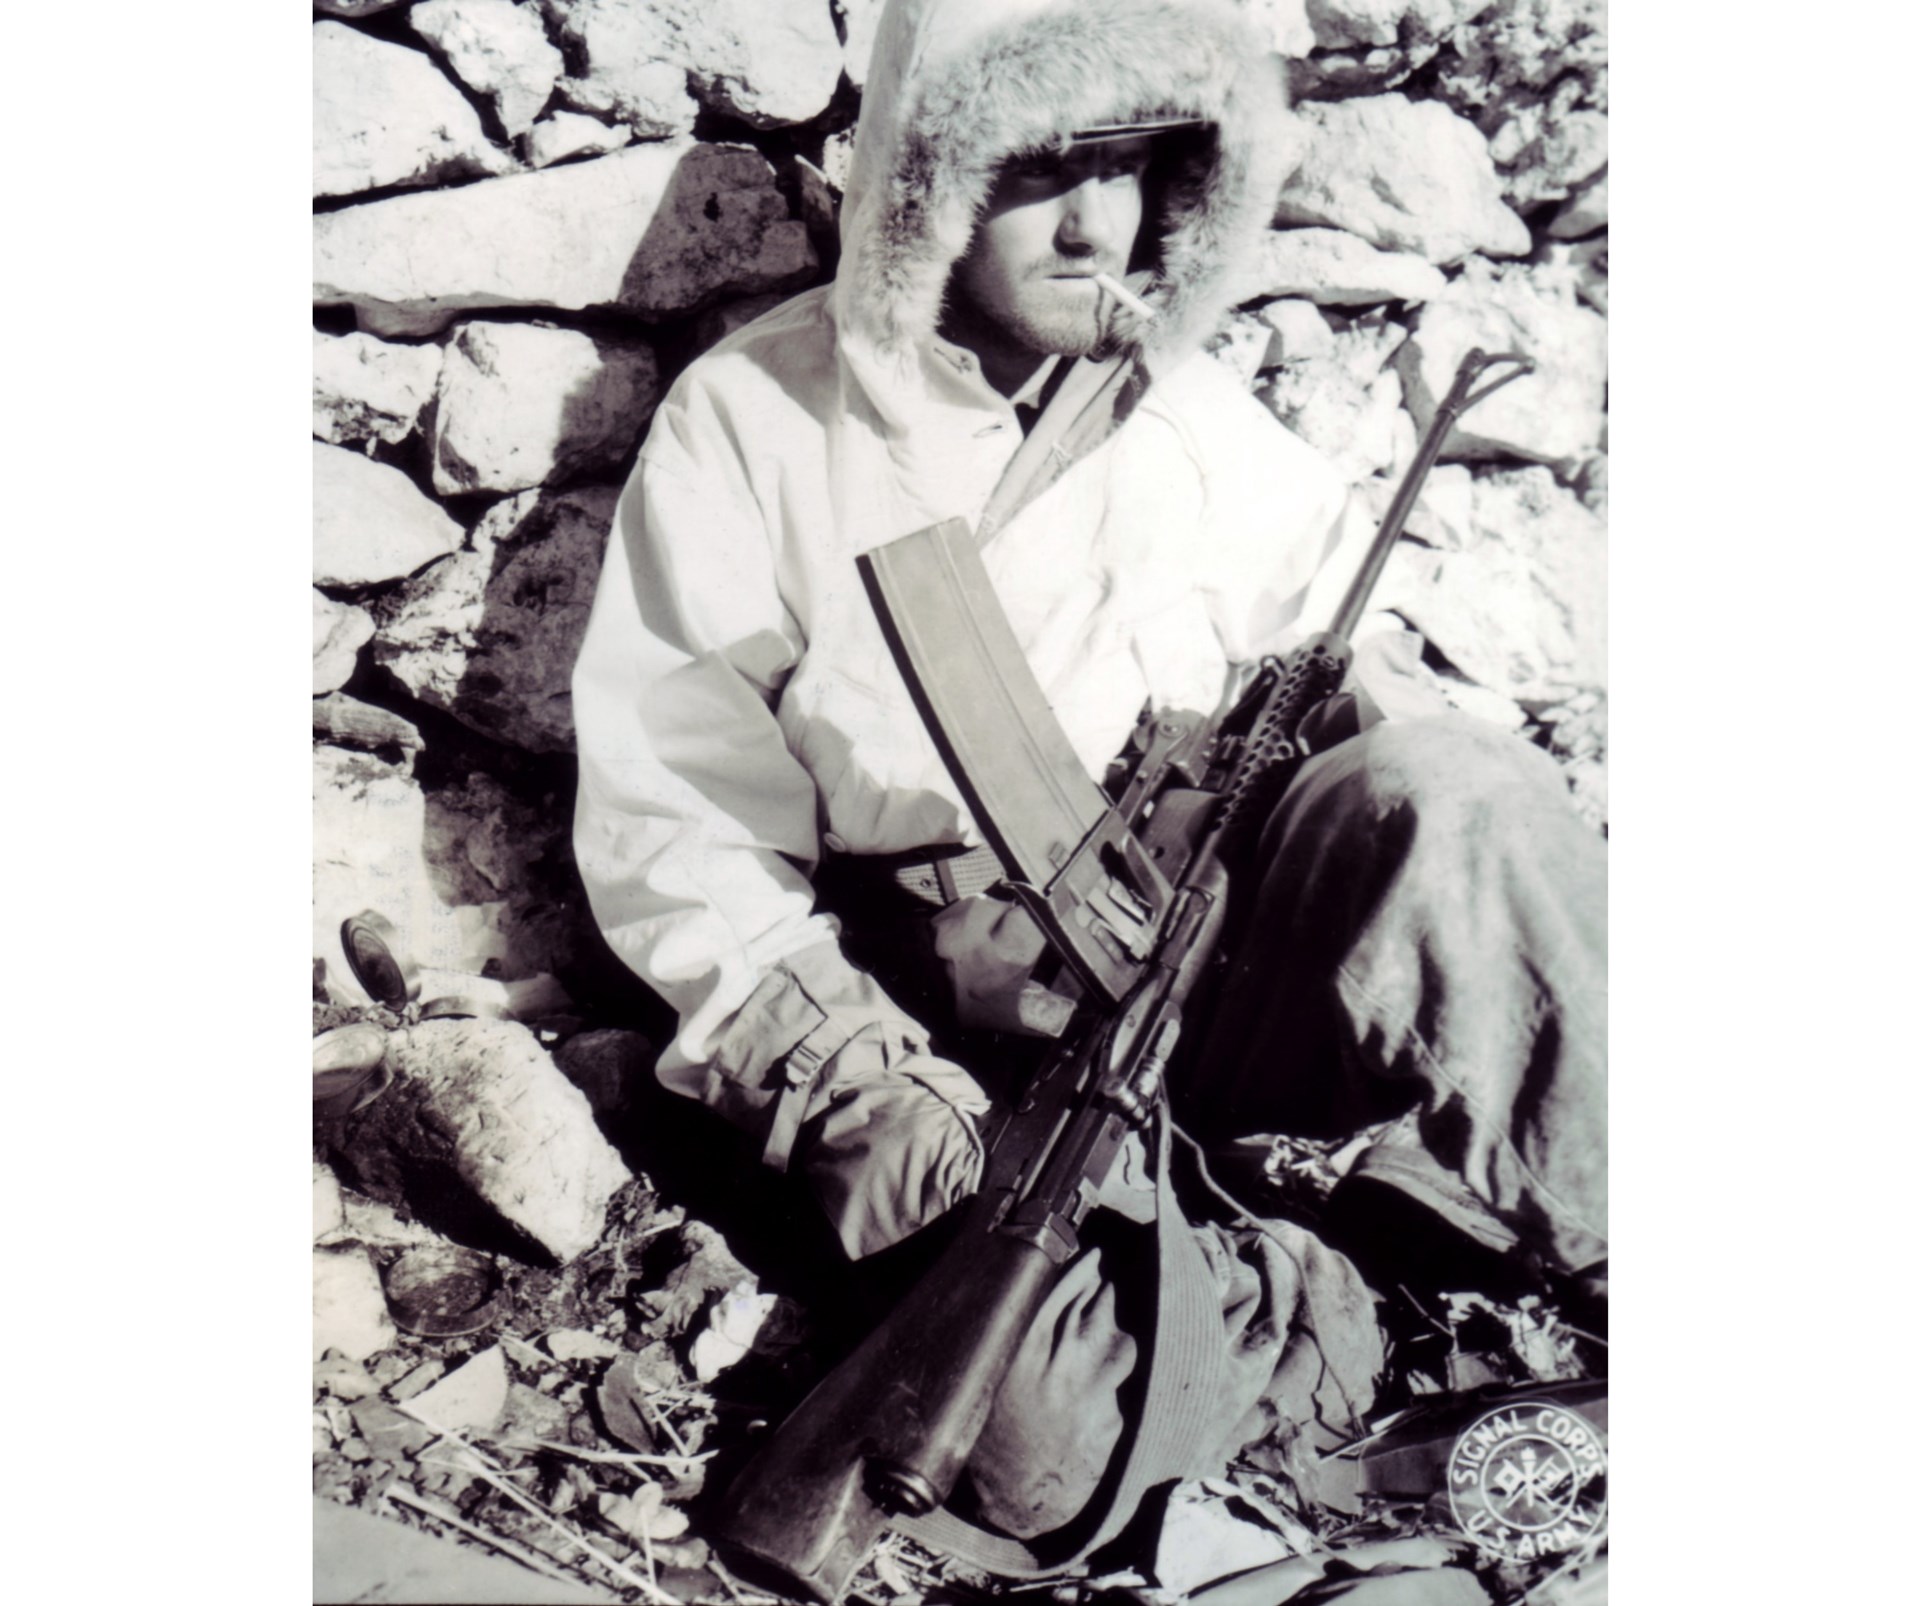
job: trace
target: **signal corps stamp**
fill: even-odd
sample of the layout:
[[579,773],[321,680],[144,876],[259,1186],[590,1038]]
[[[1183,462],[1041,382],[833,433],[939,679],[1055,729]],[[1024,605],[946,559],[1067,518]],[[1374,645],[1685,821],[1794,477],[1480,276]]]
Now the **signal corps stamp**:
[[1480,1417],[1456,1438],[1447,1463],[1447,1489],[1454,1521],[1483,1552],[1506,1559],[1524,1560],[1574,1549],[1602,1536],[1605,1530],[1607,1462],[1603,1438],[1578,1412],[1546,1402],[1504,1406]]

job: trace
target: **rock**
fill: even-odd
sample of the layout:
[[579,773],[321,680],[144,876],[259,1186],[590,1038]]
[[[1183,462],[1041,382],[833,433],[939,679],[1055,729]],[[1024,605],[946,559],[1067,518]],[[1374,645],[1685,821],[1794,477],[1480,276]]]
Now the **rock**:
[[626,88],[634,64],[663,64],[676,70],[706,107],[763,129],[809,121],[827,108],[842,71],[842,46],[826,0],[790,0],[776,7],[757,0],[545,0],[548,15],[557,22],[563,37],[580,48],[589,64],[584,81]]
[[448,344],[430,433],[434,490],[443,497],[470,491],[517,491],[596,469],[615,470],[635,445],[660,393],[659,370],[652,348],[637,340],[598,337],[548,324],[465,322]]
[[626,125],[612,126],[596,117],[560,109],[535,124],[526,138],[526,154],[530,165],[539,169],[570,158],[597,156],[622,148],[633,141],[633,130]]
[[393,1102],[416,1112],[415,1133],[432,1150],[421,1159],[446,1159],[472,1192],[563,1264],[592,1246],[601,1235],[607,1203],[631,1176],[595,1125],[587,1101],[561,1074],[530,1030],[513,1022],[443,1019],[426,1021],[393,1034],[387,1061],[397,1077],[393,1088],[369,1113]]
[[791,298],[782,292],[739,299],[707,310],[693,324],[693,349],[695,354],[703,352],[724,338]]
[[607,1115],[626,1107],[634,1088],[645,1083],[659,1054],[655,1045],[641,1033],[618,1029],[601,1029],[577,1033],[556,1050],[555,1059],[563,1073],[587,1098],[596,1115]]
[[1455,27],[1488,9],[1493,0],[1304,0],[1315,43],[1322,48],[1393,45],[1409,37],[1437,40],[1445,36]]
[[1306,58],[1315,47],[1316,32],[1311,20],[1312,0],[1240,0],[1242,8],[1269,43],[1269,47],[1275,55],[1290,59]]
[[313,1238],[317,1241],[344,1225],[345,1217],[339,1182],[329,1167],[317,1161],[313,1165]]
[[313,9],[331,16],[353,19],[367,17],[409,2],[409,0],[313,0]]
[[490,143],[472,106],[424,53],[374,38],[340,22],[321,21],[313,29],[312,193],[319,198],[399,185],[423,185],[514,170],[513,159]]
[[650,318],[692,311],[717,298],[801,286],[819,266],[803,223],[791,218],[765,158],[739,146],[676,144],[640,145],[599,158],[425,195],[391,197],[314,219],[315,302],[354,305],[365,326],[392,329],[443,328],[460,309],[494,307],[612,308]]
[[1532,284],[1542,293],[1561,300],[1576,299],[1605,317],[1608,303],[1608,241],[1602,236],[1576,242],[1550,241],[1529,265]]
[[386,1390],[387,1399],[396,1404],[406,1403],[432,1386],[446,1371],[446,1363],[443,1359],[433,1358],[416,1367]]
[[[1247,1509],[1232,1498],[1234,1492],[1223,1483],[1212,1488],[1200,1482],[1180,1482],[1172,1488],[1163,1513],[1152,1570],[1155,1581],[1171,1597],[1179,1599],[1212,1580],[1265,1567],[1293,1556],[1296,1548],[1287,1537],[1266,1524],[1235,1513]],[[1294,1589],[1276,1587],[1267,1600],[1284,1600]],[[1299,1583],[1309,1582],[1317,1573],[1305,1572]]]
[[1605,110],[1607,58],[1606,0],[1496,0],[1471,27],[1458,30],[1449,41],[1454,48],[1437,73],[1434,92],[1448,103],[1472,115],[1490,107],[1502,116],[1532,93],[1537,98],[1571,83],[1580,87],[1582,103]]
[[403,594],[403,605],[373,640],[374,660],[390,668],[415,695],[484,733],[534,751],[567,752],[572,744],[570,681],[619,492],[612,486],[592,486],[555,494],[524,492],[491,507],[474,532],[472,550],[426,574]]
[[1475,483],[1472,544],[1464,550],[1441,552],[1401,542],[1393,551],[1374,601],[1400,614],[1469,679],[1531,708],[1563,701],[1577,692],[1604,686],[1606,678],[1605,527],[1542,467],[1495,472]]
[[370,752],[388,752],[395,756],[422,750],[423,742],[418,728],[401,716],[335,691],[313,699],[313,731],[317,739]]
[[1441,456],[1450,461],[1511,456],[1551,463],[1590,456],[1599,444],[1605,412],[1607,332],[1603,318],[1540,286],[1526,269],[1496,272],[1485,263],[1471,263],[1444,297],[1427,304],[1416,317],[1413,334],[1399,358],[1414,419],[1423,430],[1466,352],[1476,346],[1488,352],[1516,351],[1535,360],[1536,371],[1511,383],[1467,414],[1451,434]]
[[1272,337],[1272,330],[1252,314],[1231,313],[1221,331],[1207,342],[1207,350],[1232,373],[1244,387],[1250,388],[1266,361]]
[[615,1359],[624,1352],[618,1343],[587,1330],[562,1328],[556,1328],[544,1335],[544,1341],[548,1354],[560,1361]]
[[383,1399],[367,1398],[351,1404],[349,1411],[354,1426],[373,1458],[396,1464],[417,1455],[434,1441],[434,1433]]
[[565,66],[561,53],[549,41],[536,9],[506,0],[422,0],[408,12],[408,25],[431,45],[446,67],[471,91],[489,101],[508,135],[526,133],[544,108]]
[[323,1390],[338,1400],[350,1402],[364,1398],[376,1391],[377,1384],[360,1363],[336,1354],[322,1359],[313,1366],[313,1382],[316,1390]]
[[1574,191],[1549,223],[1546,233],[1555,240],[1577,240],[1606,227],[1608,222],[1607,175],[1604,166],[1592,181]]
[[1415,40],[1405,44],[1353,50],[1317,51],[1307,59],[1293,63],[1288,80],[1296,100],[1335,100],[1375,95],[1400,87],[1442,52],[1440,42]]
[[1354,234],[1339,229],[1299,228],[1270,231],[1235,300],[1262,296],[1297,296],[1324,305],[1370,305],[1387,301],[1422,302],[1444,293],[1447,280],[1430,262],[1412,253],[1380,251]]
[[755,1339],[778,1303],[778,1295],[759,1292],[757,1279],[749,1277],[722,1296],[709,1312],[707,1326],[695,1337],[688,1356],[698,1381],[706,1384],[751,1352]]
[[1488,148],[1502,174],[1503,192],[1511,206],[1526,208],[1544,201],[1561,200],[1605,166],[1607,159],[1607,117],[1603,111],[1574,109],[1557,116],[1554,102],[1520,106],[1493,132]]
[[416,1417],[440,1430],[461,1433],[490,1430],[498,1423],[506,1407],[509,1381],[502,1346],[495,1344],[484,1349],[447,1374],[411,1402],[410,1411]]
[[1262,369],[1284,362],[1300,362],[1334,355],[1336,341],[1332,327],[1310,299],[1282,299],[1270,303],[1259,310],[1257,316],[1269,331],[1268,347],[1261,364]]
[[572,958],[576,919],[583,908],[570,848],[571,809],[565,798],[548,794],[532,801],[520,799],[489,775],[475,771],[428,791],[421,851],[442,892],[458,906],[496,909],[499,955],[488,969],[507,979],[469,977],[446,989],[496,1003],[517,1019],[564,1011],[569,1001],[550,975]]
[[582,73],[562,80],[561,89],[569,105],[580,111],[603,115],[632,127],[640,139],[678,138],[691,132],[700,108],[690,89],[688,65],[680,54],[663,52],[660,45],[661,22],[631,0],[544,0],[544,10],[561,43],[582,63]]
[[1442,266],[1477,252],[1505,256],[1524,255],[1532,246],[1526,224],[1505,205],[1485,138],[1473,125],[1434,101],[1412,102],[1399,93],[1390,93],[1357,100],[1307,103],[1297,109],[1310,134],[1307,153],[1283,186],[1274,222],[1342,227],[1383,248],[1410,250]]
[[479,972],[490,958],[504,962],[511,949],[503,926],[505,900],[463,904],[440,892],[446,882],[425,857],[427,806],[424,790],[402,768],[363,754],[323,745],[313,751],[313,953],[326,960],[330,987],[343,1002],[368,1002],[347,965],[338,934],[343,921],[371,906],[393,921],[418,962],[438,969]]
[[354,586],[398,579],[459,548],[464,537],[459,525],[397,469],[371,461],[354,451],[315,440],[312,451],[313,582],[322,586]]
[[[1431,470],[1408,516],[1404,530],[1408,536],[1443,550],[1464,550],[1477,540],[1473,526],[1474,484],[1470,470],[1459,464],[1438,464]],[[1399,486],[1392,480],[1378,480],[1366,486],[1370,509],[1376,521],[1383,519]]]
[[832,12],[839,21],[843,45],[843,66],[849,83],[857,90],[864,90],[875,36],[885,0],[832,0]]
[[313,337],[313,435],[337,446],[372,440],[397,445],[412,433],[438,379],[443,354],[438,346],[390,344],[360,332],[336,337],[315,331]]
[[1330,355],[1284,364],[1263,380],[1255,392],[1282,423],[1328,457],[1346,480],[1356,484],[1411,458],[1413,426],[1403,411],[1401,382],[1388,363],[1406,331],[1381,315],[1357,319],[1335,335]]
[[317,697],[334,691],[350,677],[356,665],[359,650],[372,636],[375,628],[372,616],[363,609],[333,601],[316,589],[313,593],[313,694]]
[[312,1355],[316,1363],[329,1348],[350,1360],[361,1361],[389,1347],[399,1336],[388,1315],[377,1272],[365,1252],[357,1247],[343,1250],[315,1249],[313,1253],[313,1312]]

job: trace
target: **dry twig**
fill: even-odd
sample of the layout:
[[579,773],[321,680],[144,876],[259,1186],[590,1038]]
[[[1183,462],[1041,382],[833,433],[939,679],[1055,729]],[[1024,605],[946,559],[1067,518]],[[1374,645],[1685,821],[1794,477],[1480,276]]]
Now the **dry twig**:
[[535,1571],[563,1583],[575,1583],[573,1579],[531,1551],[513,1542],[467,1522],[450,1509],[417,1495],[403,1486],[395,1484],[384,1491],[384,1497],[414,1508],[433,1519],[486,1544]]

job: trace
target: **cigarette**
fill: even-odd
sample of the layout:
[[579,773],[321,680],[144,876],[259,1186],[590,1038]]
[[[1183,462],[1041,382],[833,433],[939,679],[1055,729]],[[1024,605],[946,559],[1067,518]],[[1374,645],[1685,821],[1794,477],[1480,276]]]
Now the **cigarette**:
[[1099,272],[1092,275],[1093,282],[1126,308],[1142,318],[1150,320],[1158,316],[1156,309],[1130,290],[1123,284],[1106,273]]

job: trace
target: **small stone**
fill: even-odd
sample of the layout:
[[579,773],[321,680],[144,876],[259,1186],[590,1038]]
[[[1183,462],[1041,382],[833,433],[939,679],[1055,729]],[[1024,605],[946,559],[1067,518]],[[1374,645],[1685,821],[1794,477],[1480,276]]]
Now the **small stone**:
[[1547,233],[1555,240],[1579,240],[1608,226],[1607,174],[1604,168],[1592,182],[1574,191],[1548,225]]
[[1392,45],[1410,36],[1436,40],[1488,9],[1491,0],[1304,0],[1315,44],[1325,49]]
[[1473,125],[1436,101],[1413,102],[1397,92],[1355,100],[1307,103],[1296,109],[1310,136],[1306,153],[1283,187],[1274,222],[1345,228],[1380,248],[1412,250],[1436,265],[1450,265],[1476,252],[1499,256],[1519,256],[1531,249],[1531,235],[1524,222],[1505,205],[1486,139]]
[[399,1336],[389,1317],[377,1273],[364,1251],[355,1248],[343,1250],[316,1249],[313,1253],[313,1357],[316,1362],[330,1349],[351,1360],[361,1361],[388,1348]]
[[374,1380],[360,1363],[336,1353],[322,1358],[313,1368],[313,1379],[315,1390],[323,1390],[337,1400],[352,1402],[366,1397],[377,1390]]
[[1284,299],[1275,301],[1260,309],[1257,316],[1270,332],[1269,344],[1261,364],[1262,369],[1283,362],[1301,362],[1334,355],[1335,335],[1326,318],[1310,299]]
[[561,1328],[551,1330],[545,1335],[544,1342],[548,1351],[555,1359],[568,1362],[584,1359],[613,1359],[622,1353],[621,1347],[612,1341],[586,1330]]
[[1267,359],[1272,335],[1270,328],[1255,317],[1242,313],[1230,314],[1222,330],[1208,342],[1207,348],[1213,357],[1229,370],[1244,387],[1250,388]]
[[1493,134],[1488,147],[1502,175],[1503,193],[1511,206],[1526,208],[1565,198],[1572,189],[1588,181],[1607,164],[1607,114],[1594,108],[1560,111],[1554,101],[1518,105]]
[[511,172],[516,164],[490,143],[472,106],[423,53],[372,37],[340,22],[322,20],[313,28],[312,194],[320,198],[400,185],[429,185],[453,179]]
[[508,1388],[505,1410],[499,1425],[499,1434],[519,1440],[545,1440],[551,1442],[568,1442],[573,1417],[567,1407],[523,1383],[511,1382]]
[[313,729],[316,739],[373,753],[416,753],[424,747],[418,727],[400,715],[336,691],[313,699]]
[[432,1431],[382,1399],[370,1397],[354,1403],[350,1408],[350,1414],[359,1436],[364,1440],[373,1458],[394,1463],[416,1455],[432,1443],[436,1436]]
[[535,8],[513,4],[513,0],[422,0],[408,12],[408,25],[431,45],[449,69],[468,89],[491,102],[508,135],[525,133],[543,109],[565,67],[562,55],[549,41]]
[[804,223],[792,218],[765,157],[736,145],[641,144],[601,157],[431,193],[390,197],[314,218],[314,301],[321,305],[353,305],[364,327],[423,334],[445,327],[460,310],[488,307],[613,308],[649,319],[686,313],[720,297],[796,287],[810,281],[819,266]]
[[313,648],[313,694],[317,697],[334,691],[348,680],[354,671],[359,650],[374,634],[374,620],[367,611],[358,607],[333,601],[316,589],[312,592]]
[[491,1430],[499,1421],[506,1407],[509,1381],[503,1351],[497,1343],[473,1356],[411,1402],[413,1415],[443,1431],[470,1432]]
[[313,581],[316,586],[355,586],[402,578],[461,547],[463,530],[399,470],[367,459],[356,451],[315,441],[312,448],[313,502]]
[[313,1164],[313,1237],[316,1242],[343,1226],[345,1218],[339,1182],[330,1168],[319,1162]]
[[616,469],[635,445],[661,392],[659,368],[652,348],[641,341],[594,336],[545,324],[473,322],[464,323],[447,347],[431,429],[434,490],[443,496],[478,490],[516,491],[598,469]]
[[1399,363],[1411,410],[1423,430],[1467,351],[1517,352],[1534,360],[1536,370],[1499,390],[1464,417],[1451,433],[1441,455],[1448,460],[1514,457],[1549,463],[1586,458],[1598,447],[1605,419],[1607,334],[1605,319],[1552,292],[1552,283],[1518,267],[1499,273],[1486,263],[1472,263],[1443,297],[1421,308]]
[[435,1384],[446,1371],[446,1361],[437,1358],[426,1361],[404,1376],[387,1390],[387,1397],[396,1404],[409,1401]]
[[1239,301],[1261,296],[1301,297],[1320,305],[1370,305],[1390,301],[1420,303],[1444,293],[1447,281],[1437,268],[1417,254],[1379,250],[1355,234],[1340,229],[1298,228],[1270,231],[1234,297]]
[[633,141],[632,127],[611,125],[599,118],[579,112],[560,110],[534,124],[526,139],[527,160],[536,169],[576,157],[598,156],[622,148]]
[[376,441],[397,445],[412,433],[438,379],[443,354],[437,345],[393,344],[359,332],[336,337],[315,331],[313,338],[313,435],[336,446]]

